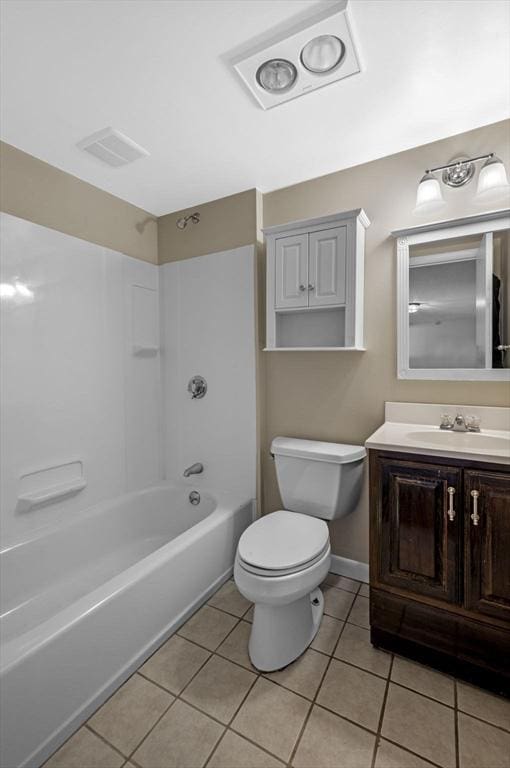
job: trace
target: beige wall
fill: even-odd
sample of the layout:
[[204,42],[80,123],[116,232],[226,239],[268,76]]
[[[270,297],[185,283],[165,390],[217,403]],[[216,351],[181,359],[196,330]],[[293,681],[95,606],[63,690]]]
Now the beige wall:
[[[254,188],[243,192],[207,203],[195,205],[185,210],[173,212],[158,219],[159,260],[160,264],[230,249],[257,242],[257,199],[259,195]],[[186,228],[182,230],[175,225],[178,219],[196,211],[200,212],[200,223],[189,222]]]
[[[263,452],[264,510],[269,512],[280,506],[273,463],[268,454],[270,440],[278,434],[361,444],[383,421],[385,400],[466,404],[510,405],[510,387],[504,383],[405,381],[396,379],[396,262],[394,242],[390,235],[391,230],[419,223],[412,213],[418,180],[425,169],[443,163],[460,154],[475,155],[495,151],[510,169],[510,122],[506,121],[441,141],[267,194],[264,198],[264,226],[360,207],[365,209],[372,223],[367,231],[365,273],[365,343],[368,350],[363,353],[279,352],[266,353],[266,438]],[[368,559],[368,512],[366,491],[357,512],[331,526],[333,552],[365,563]],[[448,205],[440,216],[444,219],[478,213],[483,210],[471,201],[476,187],[472,184],[461,190],[446,190]]]
[[145,211],[91,185],[5,143],[0,141],[0,210],[36,223],[152,263],[157,263],[157,220]]

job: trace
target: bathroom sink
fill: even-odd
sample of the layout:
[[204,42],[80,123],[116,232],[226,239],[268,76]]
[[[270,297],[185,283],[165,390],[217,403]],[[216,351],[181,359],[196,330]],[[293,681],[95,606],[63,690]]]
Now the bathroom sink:
[[[444,405],[401,403],[387,403],[385,409],[386,421],[366,440],[366,447],[381,450],[385,450],[477,461],[484,461],[510,465],[510,409],[501,407]],[[446,411],[452,418],[462,410],[466,412],[476,414],[482,423],[482,432],[456,432],[452,430],[441,430],[438,425]]]
[[510,441],[503,437],[488,435],[482,433],[460,432],[441,430],[434,431],[430,430],[408,432],[407,436],[409,440],[419,443],[425,443],[440,447],[442,446],[455,449],[455,448],[467,450],[488,451],[507,451],[510,455]]

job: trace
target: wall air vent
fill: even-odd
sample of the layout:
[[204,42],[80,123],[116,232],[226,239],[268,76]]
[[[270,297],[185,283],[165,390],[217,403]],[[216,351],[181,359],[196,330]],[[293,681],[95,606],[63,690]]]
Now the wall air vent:
[[125,165],[150,154],[149,152],[119,131],[111,127],[107,127],[81,140],[77,145],[78,148],[87,152],[108,165],[112,167],[119,167]]
[[360,72],[361,68],[353,37],[347,6],[347,0],[340,0],[313,14],[287,25],[281,25],[268,36],[247,43],[230,58],[230,63],[254,96],[260,106],[265,110]]

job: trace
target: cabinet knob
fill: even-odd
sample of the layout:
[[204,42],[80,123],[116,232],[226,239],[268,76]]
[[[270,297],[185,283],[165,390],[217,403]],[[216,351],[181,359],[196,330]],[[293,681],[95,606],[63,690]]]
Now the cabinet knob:
[[453,504],[453,501],[456,490],[453,486],[447,487],[447,492],[449,497],[447,514],[450,521],[454,521],[456,514]]
[[301,284],[299,286],[299,290],[302,292],[304,292],[306,289],[305,285]]
[[474,526],[478,526],[480,518],[478,511],[478,500],[480,493],[476,490],[471,490],[471,494],[473,501],[473,511],[471,515],[471,519]]
[[308,284],[308,290],[310,291],[314,290],[315,286],[312,284]]

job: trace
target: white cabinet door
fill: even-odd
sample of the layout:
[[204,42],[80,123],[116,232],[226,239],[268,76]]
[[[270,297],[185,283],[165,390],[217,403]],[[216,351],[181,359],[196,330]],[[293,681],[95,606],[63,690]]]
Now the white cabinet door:
[[275,304],[276,308],[308,307],[308,235],[286,237],[277,239],[275,257],[276,279]]
[[308,287],[309,299],[309,306],[321,306],[346,304],[346,239],[347,228],[343,226],[322,231],[311,233],[309,237],[310,256],[309,265],[309,283]]

